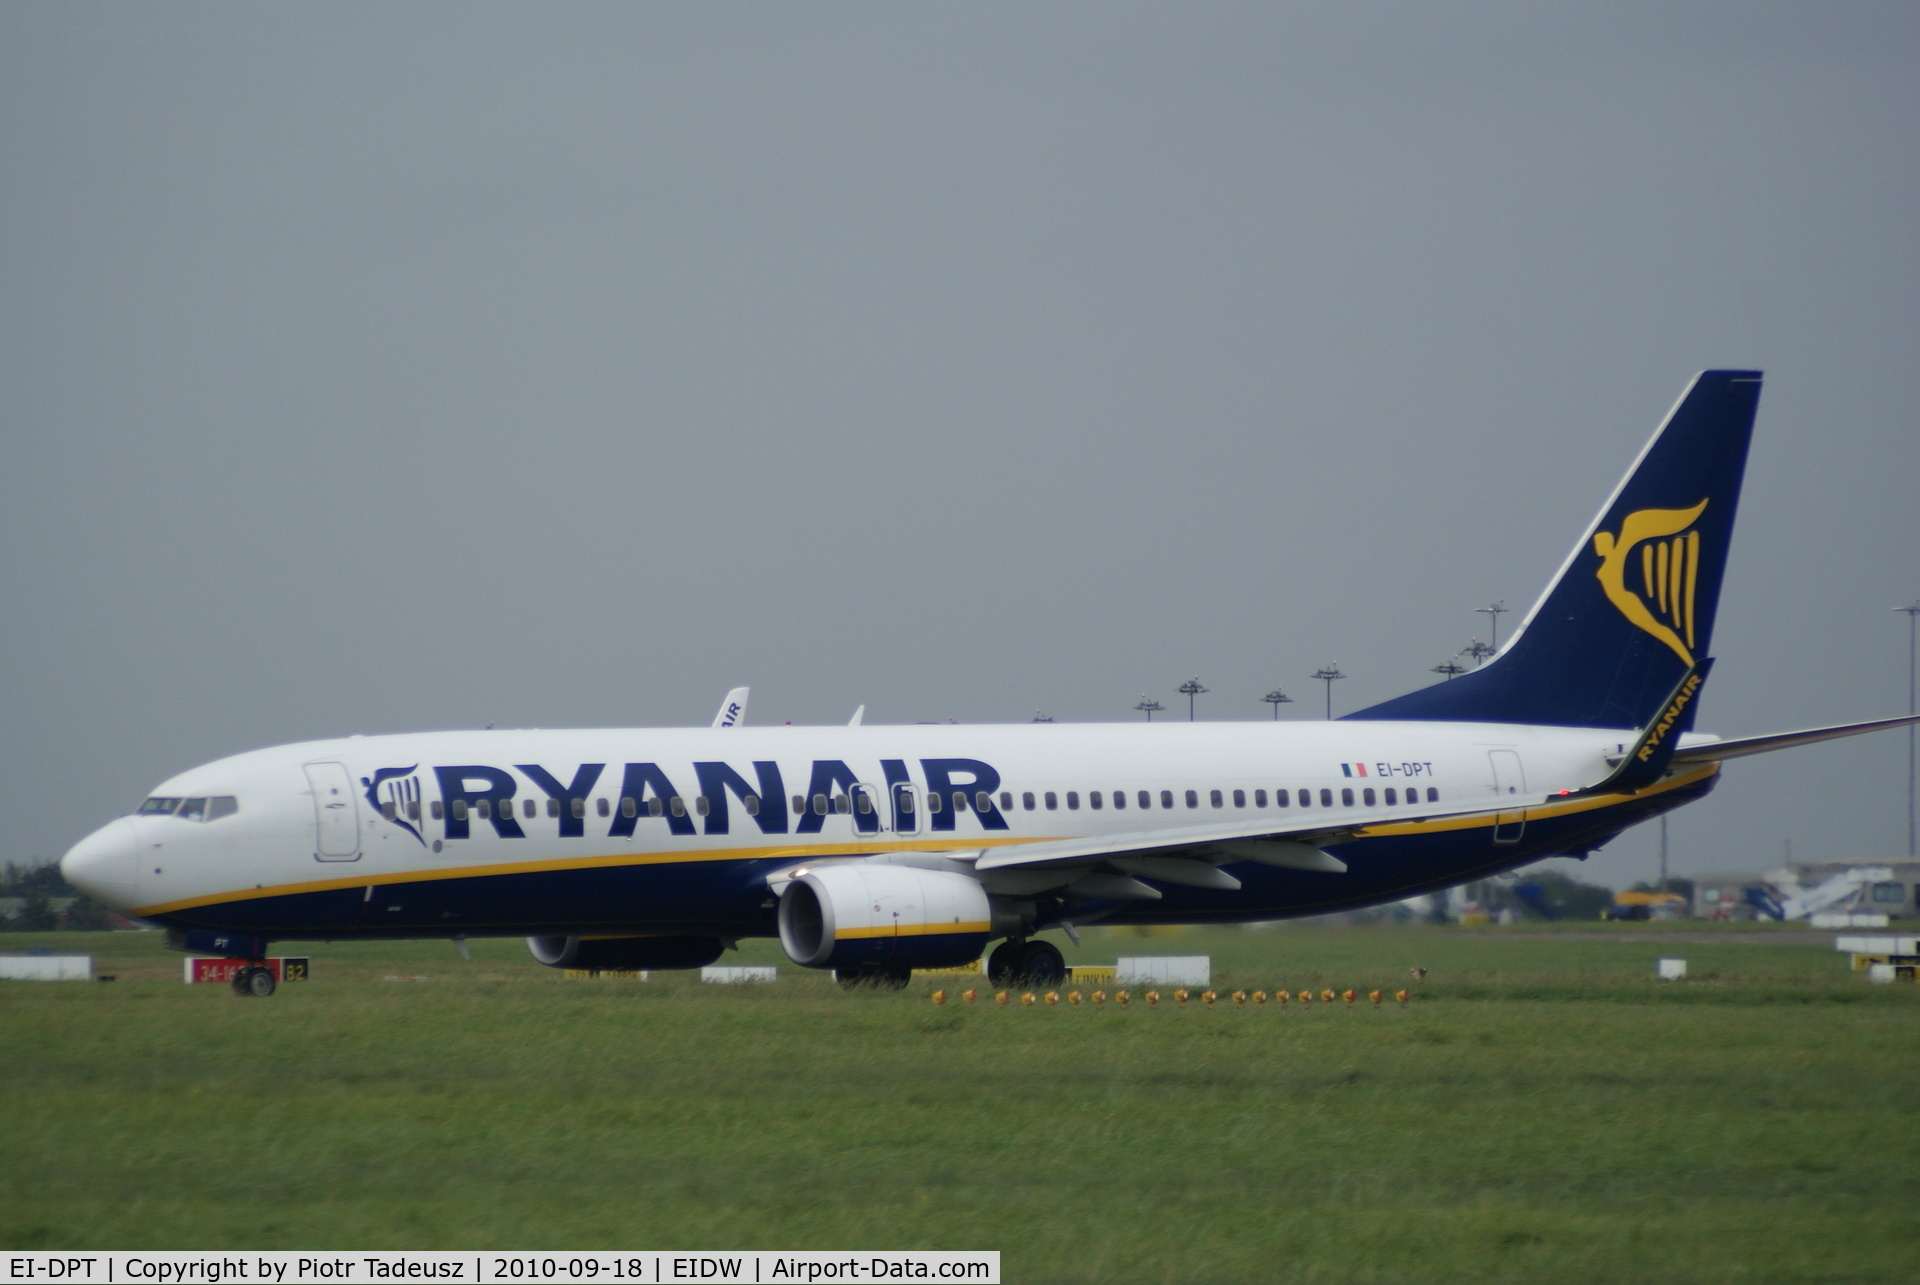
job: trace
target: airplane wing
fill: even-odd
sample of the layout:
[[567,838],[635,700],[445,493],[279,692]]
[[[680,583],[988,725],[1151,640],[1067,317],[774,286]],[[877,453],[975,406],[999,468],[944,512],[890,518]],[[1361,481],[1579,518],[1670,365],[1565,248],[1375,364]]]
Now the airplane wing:
[[750,688],[742,686],[730,690],[724,699],[712,724],[713,728],[737,727],[743,723]]
[[1672,762],[1676,765],[1721,761],[1876,731],[1920,723],[1920,714],[1760,736],[1711,742],[1683,747],[1673,753]]

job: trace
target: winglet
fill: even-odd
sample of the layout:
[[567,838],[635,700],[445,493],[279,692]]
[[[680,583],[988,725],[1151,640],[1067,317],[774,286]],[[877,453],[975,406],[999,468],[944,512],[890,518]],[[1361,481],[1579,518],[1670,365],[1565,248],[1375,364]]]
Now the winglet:
[[1656,782],[1666,773],[1679,743],[1679,732],[1691,721],[1683,717],[1696,699],[1714,662],[1712,658],[1703,658],[1688,668],[1655,717],[1642,731],[1630,750],[1611,774],[1598,784],[1576,792],[1583,795],[1636,791]]
[[723,700],[712,724],[714,729],[740,726],[743,722],[750,688],[744,686],[731,689]]
[[848,726],[861,726],[863,722],[866,706],[862,703],[856,710],[849,721]]

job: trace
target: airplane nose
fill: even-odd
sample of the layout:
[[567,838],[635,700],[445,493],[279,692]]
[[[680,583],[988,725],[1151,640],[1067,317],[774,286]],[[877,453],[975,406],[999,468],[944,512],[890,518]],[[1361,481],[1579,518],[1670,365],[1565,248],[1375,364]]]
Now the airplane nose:
[[62,876],[69,884],[97,900],[117,909],[129,906],[136,900],[136,839],[131,819],[121,818],[96,831],[73,846],[62,859],[60,865]]

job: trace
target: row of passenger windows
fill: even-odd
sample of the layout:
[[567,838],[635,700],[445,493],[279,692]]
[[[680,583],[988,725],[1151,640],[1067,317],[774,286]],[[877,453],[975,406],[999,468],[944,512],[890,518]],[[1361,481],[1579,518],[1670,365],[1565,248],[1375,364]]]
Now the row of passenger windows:
[[209,822],[234,814],[239,811],[236,796],[193,797],[189,798],[156,796],[145,799],[138,810],[138,815],[170,815],[179,819],[197,822]]
[[[874,810],[874,798],[864,790],[851,795],[793,795],[791,803],[795,815],[857,812],[869,816]],[[619,799],[620,814],[628,819],[638,816],[642,805],[649,816],[686,816],[689,806],[679,795],[663,800],[656,796],[642,802],[629,796]],[[1367,786],[1358,791],[1360,806],[1414,806],[1422,802],[1420,787],[1388,787],[1379,792]],[[953,811],[993,812],[996,801],[992,793],[953,791],[950,797]],[[1128,791],[1088,791],[1084,805],[1094,810],[1128,808]],[[1304,788],[1292,790],[1274,789],[1271,803],[1278,808],[1315,806],[1315,791]],[[1059,810],[1062,796],[1056,791],[1028,792],[1019,795],[1022,810]],[[1139,809],[1151,810],[1157,796],[1150,790],[1137,790],[1132,798]],[[1214,809],[1226,808],[1229,791],[1208,790],[1207,803]],[[491,800],[475,800],[470,813],[483,820],[492,818]],[[1356,790],[1348,786],[1338,791],[1339,807],[1356,807]],[[1174,790],[1159,790],[1158,807],[1169,810],[1178,807]],[[703,818],[711,812],[710,799],[700,795],[692,801],[692,811]],[[1181,794],[1186,809],[1201,808],[1201,792],[1190,789]],[[1335,790],[1323,787],[1317,791],[1319,807],[1335,807]],[[1247,790],[1230,790],[1232,806],[1242,810],[1250,804]],[[927,795],[927,812],[940,813],[947,804],[942,794]],[[759,815],[760,797],[749,793],[741,802],[749,816]],[[1079,810],[1083,804],[1080,791],[1064,792],[1066,810]],[[465,800],[454,800],[451,813],[456,820],[467,820],[470,810]],[[521,800],[521,814],[530,820],[539,814],[536,799]],[[572,798],[569,811],[576,820],[586,817],[586,800]],[[913,795],[902,791],[895,800],[903,814],[913,811]],[[1251,791],[1252,807],[1269,807],[1267,789]],[[1014,810],[1014,793],[1003,790],[997,800],[1000,810]],[[547,817],[559,817],[562,801],[548,798],[544,809]],[[611,816],[610,799],[594,800],[597,816]],[[386,820],[398,817],[396,802],[386,801],[381,810]],[[421,817],[418,799],[405,804],[409,819]],[[1438,787],[1425,787],[1425,803],[1440,802]],[[431,803],[432,818],[443,819],[443,804],[436,800]],[[513,800],[501,803],[502,817],[513,816]]]

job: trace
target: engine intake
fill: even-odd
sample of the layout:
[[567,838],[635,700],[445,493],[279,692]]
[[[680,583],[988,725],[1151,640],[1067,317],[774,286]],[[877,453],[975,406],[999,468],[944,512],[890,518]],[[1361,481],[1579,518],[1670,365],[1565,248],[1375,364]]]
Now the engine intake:
[[526,938],[533,959],[547,967],[602,970],[691,969],[711,964],[724,953],[725,943],[717,938],[694,936],[658,936],[609,938],[570,936],[539,936]]
[[978,880],[963,874],[871,863],[844,863],[805,868],[795,873],[781,895],[777,916],[781,944],[793,962],[807,967],[848,969],[862,966],[939,967],[959,965],[979,958],[992,932],[993,916],[988,896]]

